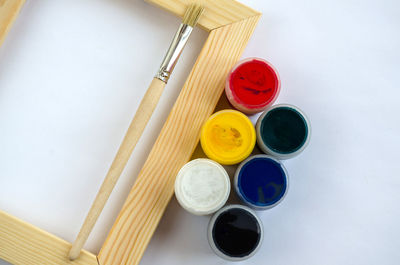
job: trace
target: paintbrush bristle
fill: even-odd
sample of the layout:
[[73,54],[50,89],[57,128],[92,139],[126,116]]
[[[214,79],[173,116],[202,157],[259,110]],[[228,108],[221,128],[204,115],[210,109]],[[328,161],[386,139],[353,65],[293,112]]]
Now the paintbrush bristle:
[[184,16],[183,20],[183,24],[186,24],[192,27],[194,27],[197,23],[197,22],[204,10],[204,9],[201,5],[197,4],[191,4],[187,9]]

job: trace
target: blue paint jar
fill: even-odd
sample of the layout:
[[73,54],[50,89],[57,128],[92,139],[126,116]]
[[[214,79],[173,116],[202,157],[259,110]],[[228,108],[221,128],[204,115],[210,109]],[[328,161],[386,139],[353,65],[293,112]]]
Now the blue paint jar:
[[265,210],[274,207],[282,201],[287,192],[289,184],[287,171],[281,162],[271,156],[262,154],[260,155],[255,155],[250,157],[240,164],[236,171],[234,179],[234,184],[236,192],[240,199],[246,204],[256,210]]

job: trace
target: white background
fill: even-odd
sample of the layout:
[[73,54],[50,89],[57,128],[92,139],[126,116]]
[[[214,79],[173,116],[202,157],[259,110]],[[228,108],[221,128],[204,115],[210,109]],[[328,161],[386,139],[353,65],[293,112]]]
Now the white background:
[[[258,213],[264,224],[265,238],[261,251],[243,264],[327,265],[348,264],[400,264],[400,180],[399,175],[400,85],[400,3],[396,0],[322,0],[294,1],[251,0],[243,2],[264,13],[243,57],[263,57],[277,67],[282,80],[282,91],[277,101],[296,105],[307,113],[312,123],[313,133],[310,145],[300,156],[284,162],[290,174],[290,190],[284,201],[273,209]],[[168,13],[138,0],[66,1],[28,0],[0,51],[0,208],[69,241],[74,240],[139,102],[161,60],[180,21]],[[85,247],[92,252],[98,251],[137,175],[207,36],[205,32],[196,29],[145,133]],[[211,252],[206,239],[206,227],[210,217],[197,217],[184,212],[173,198],[140,264],[227,264]]]

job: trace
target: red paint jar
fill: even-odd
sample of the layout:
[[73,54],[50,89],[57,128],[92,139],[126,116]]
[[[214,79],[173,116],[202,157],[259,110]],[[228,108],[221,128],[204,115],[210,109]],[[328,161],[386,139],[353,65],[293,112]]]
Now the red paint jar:
[[248,58],[237,63],[229,73],[226,81],[225,90],[229,102],[237,109],[247,114],[252,114],[260,112],[271,106],[278,96],[280,89],[280,78],[275,68],[268,62],[260,58]]

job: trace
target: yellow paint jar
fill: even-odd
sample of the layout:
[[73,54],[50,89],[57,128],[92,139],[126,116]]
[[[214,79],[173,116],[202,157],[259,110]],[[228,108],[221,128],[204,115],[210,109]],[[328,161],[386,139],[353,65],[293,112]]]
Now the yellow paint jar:
[[256,136],[255,129],[249,118],[241,112],[234,110],[223,110],[213,114],[205,123],[202,128],[200,140],[204,152],[209,158],[221,164],[227,165],[231,165],[239,163],[248,157],[254,148],[256,140]]

